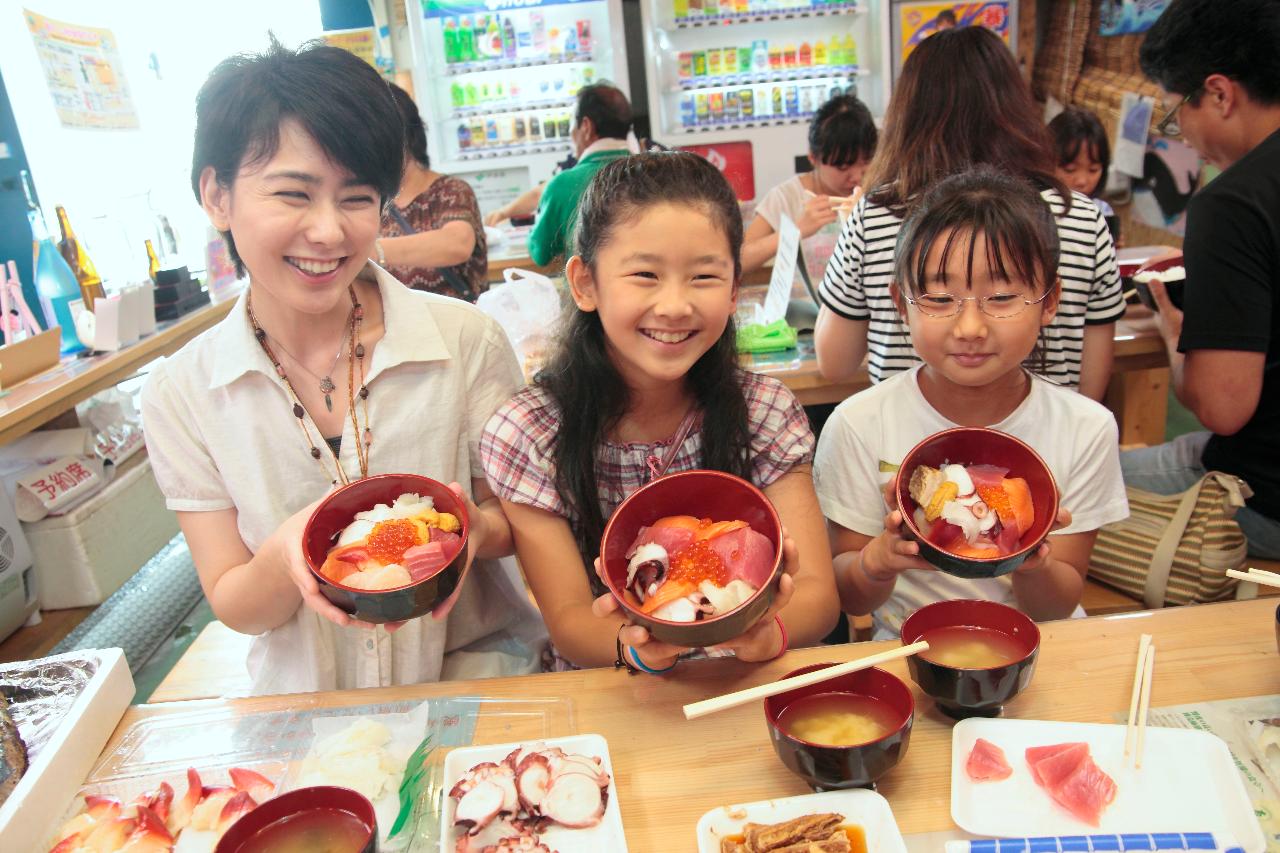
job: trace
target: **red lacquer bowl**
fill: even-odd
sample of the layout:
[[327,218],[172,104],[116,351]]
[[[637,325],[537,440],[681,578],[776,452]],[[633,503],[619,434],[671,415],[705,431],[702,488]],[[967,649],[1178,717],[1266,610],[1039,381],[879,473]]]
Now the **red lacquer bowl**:
[[915,644],[931,631],[946,627],[973,627],[993,630],[1013,640],[1023,656],[1005,665],[978,669],[957,668],[930,661],[918,654],[908,657],[908,665],[912,680],[928,695],[936,700],[941,711],[956,719],[974,716],[997,716],[1004,704],[1023,690],[1029,683],[1033,675],[1040,641],[1040,632],[1032,619],[1017,609],[996,602],[964,599],[937,602],[918,609],[902,625],[901,638],[904,645]]
[[[937,433],[925,439],[909,452],[901,464],[896,485],[896,507],[901,511],[908,536],[918,541],[921,557],[940,570],[964,578],[990,578],[1010,573],[1027,559],[1042,543],[1052,527],[1058,512],[1058,490],[1052,473],[1041,457],[1029,446],[1015,437],[993,429],[972,427],[959,427]],[[926,465],[937,468],[949,463],[993,465],[1009,469],[1008,477],[1021,477],[1027,481],[1034,507],[1034,521],[1030,530],[1022,532],[1019,550],[1005,557],[975,558],[953,554],[927,541],[912,517],[917,505],[908,492],[911,476],[917,466]]]
[[378,833],[374,807],[366,797],[351,789],[333,786],[317,786],[297,789],[281,795],[260,805],[233,824],[218,842],[214,853],[237,853],[264,848],[250,843],[259,833],[280,822],[296,823],[301,827],[309,821],[309,816],[325,810],[340,811],[353,816],[363,825],[362,839],[348,853],[378,853]]
[[[911,691],[903,681],[885,670],[873,667],[769,697],[764,702],[764,712],[774,750],[785,766],[816,790],[874,787],[874,783],[902,760],[909,744],[915,706]],[[780,716],[789,705],[805,697],[831,693],[846,693],[867,696],[883,701],[895,712],[897,724],[894,729],[879,739],[854,746],[828,746],[803,740],[783,731],[778,722]],[[833,665],[829,662],[799,668],[783,677],[788,678]]]
[[[666,475],[642,487],[622,502],[607,523],[602,539],[600,553],[603,580],[618,601],[630,621],[646,628],[655,639],[671,644],[692,647],[715,645],[742,635],[767,611],[774,598],[782,568],[782,527],[774,506],[761,491],[746,481],[723,472],[704,470],[693,470]],[[691,622],[677,622],[654,618],[633,606],[624,594],[628,562],[625,554],[641,529],[665,516],[687,515],[719,521],[740,519],[770,540],[775,549],[773,569],[768,583],[761,586],[751,598],[733,610],[712,618]]]
[[[373,623],[408,620],[425,615],[454,592],[460,581],[466,558],[469,530],[469,518],[465,504],[444,484],[423,476],[408,474],[383,474],[356,481],[332,493],[316,508],[306,526],[303,536],[304,555],[323,596],[356,619]],[[369,510],[379,503],[391,504],[405,492],[432,497],[436,510],[456,515],[461,525],[459,550],[452,560],[435,574],[402,587],[376,591],[354,589],[328,579],[320,569],[342,530],[354,520],[357,513]]]

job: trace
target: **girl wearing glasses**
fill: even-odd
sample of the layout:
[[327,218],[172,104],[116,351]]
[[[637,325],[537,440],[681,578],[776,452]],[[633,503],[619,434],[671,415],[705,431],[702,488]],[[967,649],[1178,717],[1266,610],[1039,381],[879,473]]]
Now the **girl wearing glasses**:
[[[1040,332],[1053,321],[1060,297],[1058,235],[1050,208],[1029,184],[984,166],[946,179],[925,194],[902,225],[889,295],[923,363],[848,399],[835,410],[821,434],[814,466],[815,485],[830,531],[842,608],[855,615],[873,613],[877,640],[895,635],[910,612],[933,601],[977,597],[1013,605],[1039,621],[1083,614],[1079,603],[1097,528],[1129,515],[1119,464],[1117,427],[1110,412],[1098,403],[1045,380],[1023,366],[1041,359]],[[905,454],[926,436],[956,426],[983,426],[1006,432],[1031,445],[1050,466],[1059,488],[1061,506],[1054,535],[1010,576],[972,581],[936,571],[920,557],[918,544],[903,537],[901,513],[886,510],[885,495]]]
[[1100,401],[1109,383],[1113,356],[1114,326],[1125,310],[1112,239],[1097,207],[1083,194],[1071,192],[1055,175],[1056,157],[1040,113],[1010,51],[997,35],[982,27],[965,27],[941,32],[923,41],[908,57],[886,113],[883,133],[863,182],[867,192],[845,224],[819,290],[822,307],[814,333],[820,372],[831,381],[852,380],[866,356],[869,378],[876,383],[918,364],[919,356],[889,297],[889,275],[893,265],[895,241],[903,219],[928,188],[947,176],[983,163],[1031,181],[1054,210],[1061,253],[1057,274],[1063,285],[1057,311],[1043,333],[1044,360],[1036,370],[1052,381]]

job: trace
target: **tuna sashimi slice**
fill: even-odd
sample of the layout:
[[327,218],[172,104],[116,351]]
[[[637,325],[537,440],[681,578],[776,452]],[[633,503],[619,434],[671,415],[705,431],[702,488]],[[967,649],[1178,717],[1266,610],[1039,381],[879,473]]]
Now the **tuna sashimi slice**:
[[1003,750],[998,746],[982,738],[978,738],[966,762],[965,769],[967,774],[971,780],[976,782],[987,781],[997,781],[1005,779],[1012,775],[1012,769],[1005,757]]
[[749,528],[743,528],[716,537],[708,541],[708,545],[723,561],[729,573],[729,580],[736,579],[744,580],[758,589],[767,583],[774,569],[776,553],[773,543],[762,534]]
[[975,486],[998,486],[1008,473],[1009,469],[997,466],[984,464],[966,466],[966,470]]
[[689,546],[695,541],[696,532],[688,527],[674,526],[652,526],[642,527],[624,557],[630,559],[641,546],[647,544],[657,544],[666,550],[669,556]]
[[1115,799],[1117,788],[1115,781],[1095,764],[1090,756],[1086,755],[1076,768],[1055,787],[1048,790],[1055,801],[1081,820],[1095,827],[1099,825],[1102,811]]
[[1089,754],[1089,746],[1081,741],[1040,747],[1031,747],[1026,750],[1026,758],[1034,779],[1041,786],[1051,790],[1071,773]]

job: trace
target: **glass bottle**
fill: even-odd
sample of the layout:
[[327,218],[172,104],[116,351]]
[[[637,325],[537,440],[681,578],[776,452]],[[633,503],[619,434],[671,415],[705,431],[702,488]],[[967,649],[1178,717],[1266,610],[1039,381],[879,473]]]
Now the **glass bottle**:
[[58,245],[60,253],[75,274],[86,310],[92,311],[95,299],[105,296],[102,280],[88,254],[74,232],[64,206],[58,205],[55,209],[62,237]]
[[60,353],[69,354],[85,349],[76,333],[70,303],[81,298],[79,282],[71,268],[57,250],[35,198],[34,190],[29,173],[23,169],[21,174],[28,210],[28,218],[32,233],[33,249],[33,277],[47,328],[60,327]]

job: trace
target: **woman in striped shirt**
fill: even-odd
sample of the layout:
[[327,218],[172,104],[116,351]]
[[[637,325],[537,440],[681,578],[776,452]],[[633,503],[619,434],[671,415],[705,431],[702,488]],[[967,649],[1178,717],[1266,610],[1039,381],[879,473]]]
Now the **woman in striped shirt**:
[[844,227],[820,287],[822,307],[814,336],[822,375],[835,382],[853,377],[865,357],[873,383],[919,364],[909,332],[888,294],[901,222],[924,191],[946,176],[976,165],[987,165],[1032,182],[1055,215],[1061,251],[1058,273],[1062,286],[1059,308],[1027,366],[1044,377],[1100,401],[1110,379],[1115,321],[1125,313],[1114,247],[1102,214],[1086,196],[1069,191],[1055,176],[1056,156],[1038,109],[1011,53],[995,33],[977,26],[941,32],[918,45],[907,60],[887,111],[883,136],[863,184],[870,188]]

